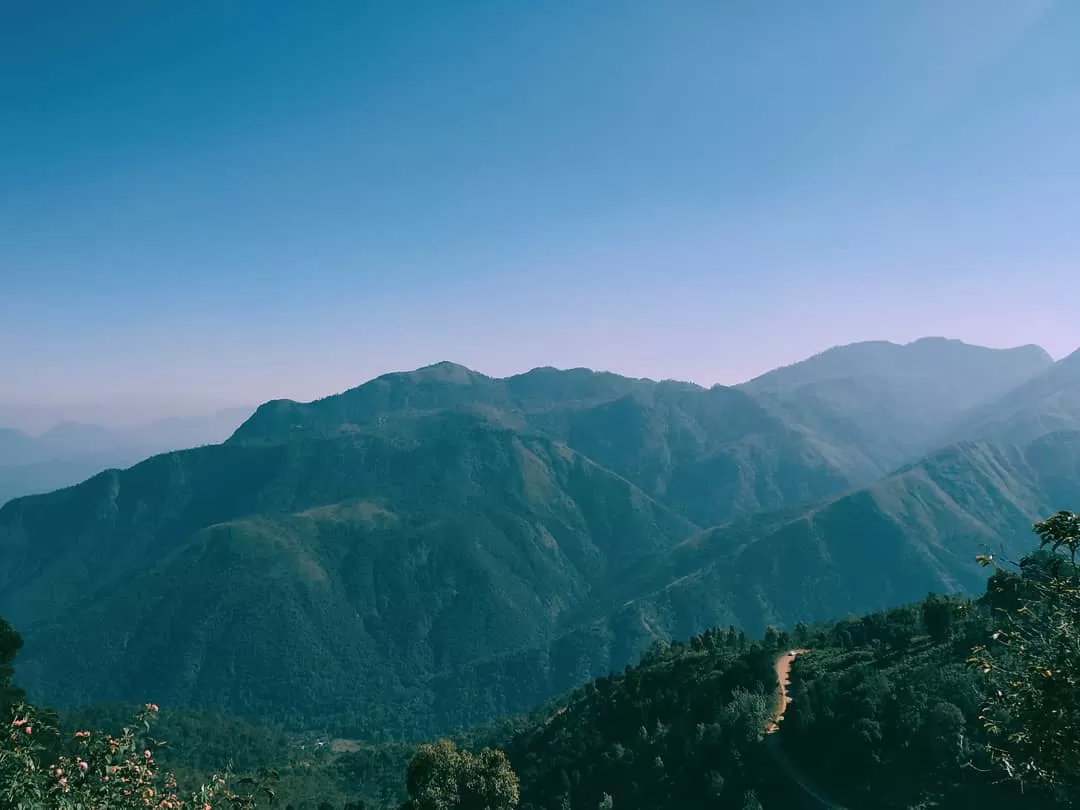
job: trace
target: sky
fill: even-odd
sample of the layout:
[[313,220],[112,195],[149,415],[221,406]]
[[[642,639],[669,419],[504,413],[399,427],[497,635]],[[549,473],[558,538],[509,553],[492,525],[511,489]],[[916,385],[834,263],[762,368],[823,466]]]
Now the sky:
[[0,0],[0,402],[11,408],[88,406],[134,410],[147,417],[284,397],[306,400],[349,388],[379,374],[448,359],[498,377],[542,365],[606,369],[635,376],[732,384],[840,343],[941,335],[994,347],[1038,343],[1058,358],[1080,346],[1080,226],[1080,3],[1046,0],[764,0],[758,3],[634,0],[278,1]]

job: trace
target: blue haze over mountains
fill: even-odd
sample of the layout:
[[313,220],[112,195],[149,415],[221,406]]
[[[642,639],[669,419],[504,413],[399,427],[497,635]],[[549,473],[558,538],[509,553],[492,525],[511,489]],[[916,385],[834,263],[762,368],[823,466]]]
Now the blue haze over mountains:
[[59,422],[42,433],[31,434],[15,428],[0,426],[0,505],[15,497],[46,492],[77,483],[106,468],[127,467],[146,457],[159,453],[221,442],[252,412],[254,408],[229,408],[204,416],[175,417],[137,425],[114,426],[68,421]]
[[[978,591],[985,579],[973,557],[988,547],[1016,555],[1027,551],[1032,520],[1080,502],[1080,351],[1057,362],[1035,345],[1000,351],[930,337],[905,345],[871,342],[839,347],[733,387],[635,379],[587,370],[542,368],[499,380],[448,362],[378,378],[348,391],[306,404],[282,399],[263,404],[221,443],[154,456],[122,470],[112,468],[64,490],[15,500],[0,509],[0,610],[28,639],[18,675],[36,697],[79,703],[138,700],[150,692],[171,706],[217,710],[253,719],[337,723],[339,730],[372,738],[437,734],[519,710],[632,661],[657,638],[680,638],[729,622],[758,634],[767,625],[822,620],[911,601],[931,591]],[[64,427],[56,436],[86,449],[111,446],[102,432]],[[35,442],[4,433],[8,459],[30,459]]]

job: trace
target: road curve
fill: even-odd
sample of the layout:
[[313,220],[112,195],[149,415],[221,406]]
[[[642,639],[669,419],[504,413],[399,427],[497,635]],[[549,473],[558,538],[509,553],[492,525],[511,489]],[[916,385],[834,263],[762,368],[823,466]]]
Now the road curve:
[[773,719],[766,728],[766,733],[770,734],[777,731],[791,699],[788,694],[788,688],[790,684],[790,670],[796,656],[808,652],[804,649],[796,649],[784,653],[777,657],[775,664],[775,669],[778,685],[777,705]]
[[778,682],[777,701],[775,715],[766,728],[766,745],[778,767],[800,790],[823,810],[847,810],[846,808],[828,799],[815,789],[790,760],[782,749],[779,738],[775,734],[791,701],[788,691],[790,684],[790,670],[796,656],[809,652],[804,649],[796,649],[779,655],[775,663],[775,669]]

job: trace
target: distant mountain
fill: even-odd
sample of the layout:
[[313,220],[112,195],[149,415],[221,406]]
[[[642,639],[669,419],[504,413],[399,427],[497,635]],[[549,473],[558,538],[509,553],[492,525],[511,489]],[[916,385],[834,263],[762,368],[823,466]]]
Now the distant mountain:
[[8,428],[0,428],[0,462],[13,465],[27,463],[33,461],[37,452],[36,443],[32,438],[17,430]]
[[168,419],[123,429],[73,422],[61,422],[38,436],[29,436],[14,429],[0,429],[0,505],[14,497],[47,492],[78,483],[105,469],[127,467],[149,456],[162,452],[222,442],[253,412],[252,408],[223,409],[211,415]]
[[992,401],[964,413],[945,430],[942,437],[953,440],[967,438],[1021,444],[1054,432],[1080,429],[1080,349],[1045,370],[1040,374]]
[[942,430],[970,409],[993,401],[1050,369],[1054,361],[1042,348],[1033,345],[1001,350],[985,348],[943,338],[925,338],[903,345],[880,341],[859,343],[833,348],[799,363],[771,371],[739,386],[743,391],[774,398],[790,417],[835,444],[857,446],[882,473],[915,459],[952,440]]

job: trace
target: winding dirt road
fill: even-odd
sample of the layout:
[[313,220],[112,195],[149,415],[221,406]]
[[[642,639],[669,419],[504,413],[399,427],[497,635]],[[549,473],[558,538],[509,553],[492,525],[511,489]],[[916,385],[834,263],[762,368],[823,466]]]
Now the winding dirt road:
[[847,810],[843,806],[831,801],[814,788],[789,759],[781,747],[779,739],[775,734],[791,700],[788,691],[790,684],[790,671],[796,655],[807,653],[807,649],[796,649],[780,655],[776,660],[775,669],[779,686],[777,696],[777,703],[774,717],[766,729],[766,735],[775,735],[766,739],[766,744],[779,769],[793,782],[815,803],[823,810]]
[[790,684],[790,670],[796,656],[808,652],[804,649],[797,649],[783,654],[777,658],[775,665],[776,674],[779,685],[776,710],[774,718],[766,728],[767,735],[776,732],[779,728],[779,724],[782,720],[787,707],[790,703],[791,699],[788,694],[788,688]]

